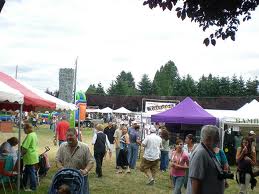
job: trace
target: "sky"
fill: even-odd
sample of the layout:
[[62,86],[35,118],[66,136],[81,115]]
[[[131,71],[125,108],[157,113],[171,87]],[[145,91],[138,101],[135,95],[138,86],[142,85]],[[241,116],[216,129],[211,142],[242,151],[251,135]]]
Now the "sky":
[[79,0],[7,0],[0,15],[0,70],[14,77],[17,64],[18,66],[17,78],[41,90],[48,88],[53,91],[58,89],[59,79],[59,68],[74,68],[76,59],[78,56],[77,89],[86,91],[90,84],[102,83],[106,90],[111,83],[122,70],[132,73],[136,83],[140,81],[143,74],[147,74],[152,81],[156,71],[170,60],[174,62],[181,77],[189,74],[197,81],[203,74],[207,76],[210,72],[215,76],[241,76],[245,79],[252,78],[259,75],[259,35],[259,10],[254,12],[250,21],[242,23],[236,36],[236,41],[228,40],[217,40],[217,45],[206,47],[202,42],[211,32],[203,32],[196,23],[192,23],[188,18],[183,21],[177,18],[176,12],[164,11],[157,9],[152,10],[147,6],[143,6],[143,0],[107,0],[103,1]]

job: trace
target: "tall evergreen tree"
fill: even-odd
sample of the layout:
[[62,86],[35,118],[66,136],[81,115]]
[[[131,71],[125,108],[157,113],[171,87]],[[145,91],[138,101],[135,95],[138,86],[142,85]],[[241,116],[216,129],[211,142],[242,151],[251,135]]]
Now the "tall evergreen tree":
[[162,96],[168,96],[175,95],[176,93],[176,81],[179,77],[178,71],[176,66],[175,66],[174,62],[170,61],[168,61],[165,65],[161,67],[159,71],[156,72],[153,83],[153,88],[154,94]]
[[90,84],[86,92],[86,94],[96,94],[96,88],[94,84]]
[[103,87],[101,83],[98,83],[96,90],[96,94],[103,95],[105,95],[106,94]]
[[257,89],[258,87],[258,83],[257,79],[251,80],[251,78],[249,78],[246,83],[246,90],[245,95],[250,96],[254,96],[258,95]]
[[138,87],[140,95],[151,95],[152,93],[152,83],[149,78],[147,74],[144,74],[141,79],[141,80],[138,85]]
[[193,79],[188,73],[186,77],[184,76],[181,80],[180,85],[179,92],[181,95],[182,96],[196,96],[197,94],[197,90],[196,83]]
[[131,73],[132,72],[125,73],[127,72],[123,71],[115,78],[117,79],[113,82],[108,90],[108,94],[111,95],[136,95],[137,91],[135,87],[135,82],[133,77]]

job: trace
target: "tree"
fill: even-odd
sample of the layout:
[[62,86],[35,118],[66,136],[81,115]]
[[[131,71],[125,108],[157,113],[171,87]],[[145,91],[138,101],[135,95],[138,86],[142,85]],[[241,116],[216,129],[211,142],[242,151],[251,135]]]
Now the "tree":
[[106,94],[103,87],[101,83],[98,83],[96,90],[96,94],[103,95],[105,95]]
[[137,91],[135,87],[135,82],[133,77],[131,73],[132,72],[125,73],[127,72],[123,71],[116,77],[116,80],[112,82],[112,83],[107,91],[109,95],[134,95],[138,92]]
[[215,32],[211,33],[209,37],[204,39],[203,43],[207,46],[211,43],[212,45],[216,46],[216,39],[220,38],[224,39],[231,38],[231,40],[235,41],[235,36],[237,31],[240,24],[240,19],[244,22],[251,19],[251,11],[253,11],[258,7],[259,1],[257,0],[197,0],[148,0],[144,0],[143,5],[148,5],[152,9],[158,6],[164,10],[167,9],[171,11],[174,7],[177,17],[183,20],[187,17],[191,19],[191,21],[196,23],[205,31],[210,28],[215,29]]
[[149,78],[147,74],[143,74],[143,75],[140,82],[139,82],[138,86],[140,95],[151,95],[152,93],[152,83]]
[[180,82],[179,89],[179,94],[182,96],[196,96],[197,94],[197,90],[196,83],[193,79],[188,73],[187,76],[182,78]]
[[241,79],[241,76],[239,80],[236,75],[233,75],[231,80],[230,87],[230,95],[233,96],[238,96],[242,95],[243,91],[245,91],[245,89],[242,78]]
[[230,94],[230,81],[229,77],[221,77],[219,81],[219,96],[229,96]]
[[59,92],[59,90],[55,90],[54,92],[50,91],[48,88],[45,90],[45,94],[46,93],[55,97],[58,98]]
[[87,90],[86,92],[86,96],[88,94],[96,94],[96,88],[94,84],[90,84],[90,85]]
[[246,95],[249,96],[256,96],[257,94],[258,81],[256,79],[252,80],[249,78],[246,83]]
[[154,94],[162,96],[168,96],[175,95],[177,90],[177,86],[176,81],[179,77],[178,71],[176,66],[175,66],[174,62],[170,61],[169,61],[163,66],[161,66],[160,70],[156,72],[153,82],[153,84],[152,86]]

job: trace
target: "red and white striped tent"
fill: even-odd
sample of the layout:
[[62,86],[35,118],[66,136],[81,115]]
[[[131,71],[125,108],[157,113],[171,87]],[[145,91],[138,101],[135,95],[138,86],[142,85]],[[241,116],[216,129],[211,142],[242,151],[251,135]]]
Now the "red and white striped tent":
[[28,111],[39,109],[64,110],[76,110],[77,108],[74,104],[68,103],[64,101],[54,97],[42,91],[32,87],[27,84],[17,80],[6,74],[2,72],[0,72],[0,110],[4,109],[7,110],[16,110],[20,109],[20,105],[22,104],[23,106],[23,110]]
[[[20,110],[20,116],[23,110],[27,111],[31,111],[37,109],[61,110],[75,110],[78,108],[74,104],[68,103],[64,101],[47,94],[44,92],[34,88],[26,84],[21,82],[2,72],[0,72],[0,110]],[[19,138],[18,151],[18,157],[20,160],[20,156],[21,125],[21,116],[20,118],[19,131],[18,140]],[[20,193],[20,163],[18,166],[18,176],[17,183],[18,193]]]

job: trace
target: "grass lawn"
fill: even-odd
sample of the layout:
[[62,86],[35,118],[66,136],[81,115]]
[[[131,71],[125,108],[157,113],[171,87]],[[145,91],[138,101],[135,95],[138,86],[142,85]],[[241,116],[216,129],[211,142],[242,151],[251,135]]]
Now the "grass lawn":
[[[169,186],[170,184],[168,172],[163,173],[159,172],[157,176],[155,186],[149,186],[145,185],[146,179],[143,173],[140,172],[138,168],[129,174],[115,174],[115,157],[113,153],[112,159],[108,157],[104,160],[103,167],[103,178],[96,178],[95,173],[95,168],[92,169],[89,175],[90,190],[91,194],[146,194],[144,193],[153,194],[172,194],[172,190]],[[42,126],[36,131],[38,136],[39,142],[39,153],[43,153],[45,145],[48,146],[52,149],[48,152],[49,159],[51,164],[51,167],[46,177],[42,178],[39,186],[36,193],[41,194],[46,194],[51,183],[53,177],[57,170],[54,164],[54,160],[56,153],[58,147],[53,145],[53,132],[48,129],[48,126]],[[83,132],[83,141],[89,145],[93,155],[93,148],[91,144],[92,134],[92,130],[87,128]],[[238,186],[235,180],[228,180],[230,187],[224,192],[227,194],[238,194]],[[17,133],[0,133],[0,143],[1,143],[11,136],[18,136]],[[250,194],[259,194],[259,180],[257,177],[258,184],[254,191],[251,191]],[[139,167],[140,160],[137,161],[137,167]],[[25,136],[22,131],[22,141]],[[3,189],[2,191],[0,187],[0,193],[3,193]],[[21,191],[21,193],[29,193],[27,192]],[[184,188],[182,193],[185,193]],[[235,168],[233,166],[233,171]]]

